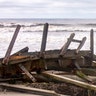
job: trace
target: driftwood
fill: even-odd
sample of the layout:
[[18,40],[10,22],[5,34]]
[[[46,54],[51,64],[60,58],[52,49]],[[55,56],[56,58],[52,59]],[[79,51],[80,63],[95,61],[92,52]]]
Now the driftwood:
[[[96,83],[96,77],[95,76],[87,76],[88,77],[84,76],[83,78],[75,74],[75,75],[73,73],[65,72],[64,71],[55,71],[53,70],[53,71],[47,71],[47,72],[52,74],[60,75],[60,76],[68,77],[68,78],[74,79],[74,80],[83,81],[83,82],[88,82],[89,83],[90,82],[90,83],[93,83],[93,82]],[[60,81],[50,78],[41,73],[41,74],[32,73],[33,76],[36,78],[37,81],[39,82],[57,82],[57,83],[62,83],[62,81]],[[89,79],[89,78],[91,78]],[[84,75],[84,74],[83,75]],[[87,78],[88,78],[88,79]],[[86,80],[87,79],[87,80]]]
[[42,72],[43,75],[54,80],[63,82],[75,85],[80,87],[85,88],[89,90],[93,90],[96,91],[96,85],[95,85],[88,83],[76,80],[63,76],[58,75],[46,72]]
[[56,93],[53,91],[46,90],[34,88],[23,86],[25,85],[14,85],[3,83],[1,83],[0,86],[5,89],[15,91],[26,93],[37,95],[48,96],[61,96],[61,95]]

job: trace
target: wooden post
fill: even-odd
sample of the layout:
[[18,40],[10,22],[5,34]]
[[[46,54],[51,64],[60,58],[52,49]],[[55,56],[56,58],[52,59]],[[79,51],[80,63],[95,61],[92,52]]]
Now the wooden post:
[[92,64],[94,52],[94,33],[93,29],[91,29],[90,34],[90,44],[91,56],[90,54],[91,58],[91,64]]
[[48,23],[45,23],[44,26],[43,34],[42,39],[41,48],[40,52],[41,50],[41,54],[44,50],[45,52],[46,44],[47,37],[48,29]]
[[40,58],[39,63],[40,61],[40,66],[41,66],[46,69],[47,69],[47,65],[46,67],[44,57],[44,52],[46,48],[46,44],[47,38],[48,28],[49,24],[47,23],[46,23],[44,25],[43,33],[41,46],[40,53]]
[[17,27],[11,41],[8,48],[4,58],[2,63],[5,64],[3,63],[7,64],[11,53],[13,47],[18,34],[21,27],[20,25],[17,25]]

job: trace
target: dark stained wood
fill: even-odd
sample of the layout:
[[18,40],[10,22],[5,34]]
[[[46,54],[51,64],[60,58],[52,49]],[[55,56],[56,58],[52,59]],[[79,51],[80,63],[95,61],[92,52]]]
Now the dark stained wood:
[[79,40],[73,39],[72,42],[82,43],[81,42],[81,40]]

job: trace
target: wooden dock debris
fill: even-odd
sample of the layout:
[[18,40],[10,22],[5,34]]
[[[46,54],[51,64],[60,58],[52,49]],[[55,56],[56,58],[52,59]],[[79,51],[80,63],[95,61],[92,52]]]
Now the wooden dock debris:
[[17,25],[17,27],[14,34],[12,39],[10,43],[6,53],[4,58],[2,62],[3,64],[7,64],[12,50],[16,39],[18,34],[21,27],[20,25]]
[[72,33],[65,44],[61,49],[60,55],[64,55],[68,49],[69,46],[73,39],[75,35],[76,34]]
[[45,23],[44,26],[42,38],[41,47],[40,51],[41,53],[45,51],[47,38],[48,30],[48,25],[49,27],[48,23]]
[[85,80],[91,83],[93,83],[93,80],[85,74],[80,70],[77,70],[76,73],[76,75]]
[[[96,80],[96,55],[94,55],[94,36],[93,38],[94,33],[93,28],[90,32],[90,50],[81,50],[86,40],[86,37],[83,37],[82,40],[78,40],[74,39],[75,33],[72,33],[65,44],[63,46],[60,50],[56,49],[57,50],[44,50],[46,49],[47,37],[49,24],[45,22],[44,26],[42,38],[40,51],[32,52],[28,52],[29,48],[27,47],[26,47],[11,55],[11,52],[13,48],[15,41],[19,32],[21,26],[19,25],[17,25],[17,27],[8,48],[4,58],[0,58],[0,82],[8,82],[12,80],[22,80],[36,82],[40,80],[40,79],[46,82],[50,82],[50,81],[62,83],[61,82],[68,84],[78,86],[84,89],[96,91],[96,84],[95,86]],[[0,83],[0,86],[7,89],[23,92],[26,92],[39,95],[48,96],[60,96],[60,94],[58,94],[53,91],[38,89],[30,88],[25,86],[17,85],[6,84]],[[71,42],[79,43],[79,46],[76,48],[78,49],[69,49]],[[55,70],[59,71],[59,73],[49,71]],[[24,77],[27,76],[28,78]]]
[[[37,95],[44,96],[61,96],[61,95],[53,91],[40,89],[36,88],[27,87],[23,85],[15,85],[3,83],[0,83],[0,87],[1,87],[8,90],[16,91],[26,93]],[[64,95],[62,96],[66,96],[68,95]]]
[[[45,23],[44,26],[43,32],[41,45],[40,54],[39,65],[43,67],[45,68],[43,69],[47,69],[46,62],[45,64],[44,54],[46,47],[47,37],[49,24],[47,23]],[[41,71],[41,70],[40,69],[40,71]],[[39,72],[39,71],[38,70],[38,72]]]
[[83,46],[86,40],[86,37],[85,37],[81,40],[80,44],[76,50],[76,54],[78,54],[78,53]]
[[36,82],[36,80],[28,70],[21,64],[18,65],[23,72],[33,81],[31,82]]
[[96,91],[96,85],[84,82],[72,79],[73,78],[70,78],[63,76],[58,75],[46,72],[42,72],[43,75],[54,80],[57,80],[58,81],[67,83],[75,85],[80,87],[85,88],[89,90],[93,90]]
[[29,48],[28,47],[24,47],[24,48],[13,54],[10,56],[12,56],[16,55],[14,56],[18,55],[18,56],[23,54],[27,52],[28,52]]

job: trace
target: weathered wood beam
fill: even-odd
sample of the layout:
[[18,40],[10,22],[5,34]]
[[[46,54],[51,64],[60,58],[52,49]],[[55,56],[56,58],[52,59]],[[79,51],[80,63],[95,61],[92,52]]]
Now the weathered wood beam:
[[73,39],[75,35],[76,34],[72,33],[65,44],[62,48],[60,54],[60,55],[64,55],[66,52],[69,46]]
[[78,53],[83,46],[86,40],[86,37],[84,37],[80,43],[80,44],[76,50],[76,53]]
[[[62,95],[55,93],[57,92],[46,90],[35,88],[27,87],[23,85],[15,85],[3,83],[0,83],[0,86],[5,89],[19,92],[27,93],[36,95],[45,96],[60,96]],[[63,96],[64,96],[64,95],[63,94]],[[66,94],[66,96],[67,96],[67,95]]]
[[94,76],[96,76],[96,67],[92,68],[81,68],[81,70],[84,74]]
[[33,74],[29,73],[29,71],[21,64],[18,65],[23,72],[33,81],[31,82],[36,82],[36,79],[31,75]]
[[24,53],[28,52],[29,48],[28,47],[24,47],[24,48],[13,54],[10,56],[19,55],[20,55]]
[[[28,47],[24,47],[24,48],[15,53],[10,56],[8,64],[11,60],[11,62],[14,61],[13,63],[10,64],[13,64],[15,61],[15,59],[18,63],[18,60],[23,59],[27,58],[28,57],[30,56],[23,55],[21,55],[27,52],[28,52],[29,48]],[[2,62],[4,58],[0,58],[0,67],[2,64]],[[20,61],[23,62],[22,60]],[[25,61],[25,60],[24,59],[24,61]]]
[[72,42],[82,43],[81,42],[81,40],[79,40],[73,39]]
[[8,48],[4,58],[2,62],[3,64],[7,64],[12,50],[16,39],[18,34],[21,27],[20,25],[17,25],[17,27],[11,41]]
[[76,73],[76,75],[85,80],[92,83],[94,81],[92,79],[85,74],[80,70],[77,70]]
[[[10,57],[8,64],[13,65],[13,64],[17,64],[29,61],[34,61],[35,59],[35,61],[40,59],[41,58],[37,55],[41,53],[39,52],[35,52],[37,53],[32,54],[34,53],[27,53],[23,55],[18,56],[14,56]],[[78,55],[77,53],[76,57],[74,54],[75,50],[69,50],[71,51],[67,51],[67,52],[63,58],[64,59],[70,59],[77,58],[81,56],[87,56],[88,55],[90,51],[80,51]],[[54,50],[56,51],[49,50],[51,51],[46,51],[46,53],[44,55],[44,59],[48,60],[46,59],[50,60],[48,59],[52,60],[56,60],[57,59],[58,61],[59,55],[59,51],[61,50]],[[2,63],[3,58],[1,58],[0,61],[0,65],[1,67]],[[21,58],[21,59],[20,60],[20,58]]]
[[[62,76],[70,78],[76,80],[85,82],[87,81],[77,76],[72,74],[73,75],[67,74],[69,75],[63,74],[65,75],[60,75]],[[90,78],[95,82],[96,82],[96,77],[94,76],[87,76]]]
[[88,83],[76,80],[63,76],[58,75],[46,72],[42,72],[43,75],[54,80],[55,80],[67,83],[75,85],[80,87],[85,88],[89,90],[93,90],[96,91],[96,85],[95,85]]

